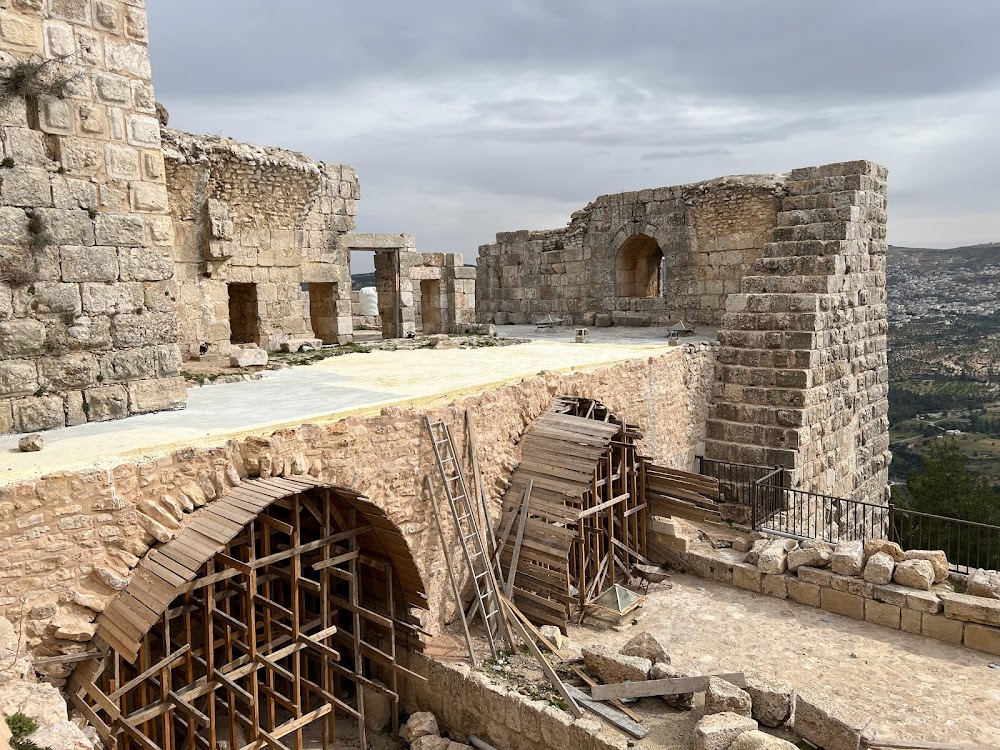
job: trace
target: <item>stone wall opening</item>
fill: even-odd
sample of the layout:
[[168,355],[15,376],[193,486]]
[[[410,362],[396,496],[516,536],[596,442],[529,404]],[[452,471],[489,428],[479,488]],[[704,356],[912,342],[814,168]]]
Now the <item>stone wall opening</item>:
[[425,279],[420,281],[420,311],[422,323],[422,331],[425,335],[443,332],[442,319],[441,282],[437,279]]
[[151,550],[135,569],[131,583],[112,601],[99,619],[94,644],[103,653],[80,664],[69,681],[70,700],[84,713],[108,746],[130,749],[288,747],[332,748],[347,722],[366,748],[366,729],[399,728],[399,699],[406,679],[424,680],[396,661],[423,646],[410,607],[426,608],[422,582],[400,532],[377,506],[356,493],[302,477],[251,480],[188,517],[174,539]]
[[616,294],[620,297],[661,297],[662,279],[663,252],[655,240],[644,234],[636,234],[629,238],[619,249],[616,260]]
[[253,284],[234,283],[228,285],[228,299],[230,334],[230,343],[235,344],[258,344],[260,339],[257,285]]
[[309,310],[311,327],[316,337],[322,340],[324,344],[338,344],[338,332],[336,303],[338,294],[337,283],[313,283],[307,284],[307,292],[309,300]]

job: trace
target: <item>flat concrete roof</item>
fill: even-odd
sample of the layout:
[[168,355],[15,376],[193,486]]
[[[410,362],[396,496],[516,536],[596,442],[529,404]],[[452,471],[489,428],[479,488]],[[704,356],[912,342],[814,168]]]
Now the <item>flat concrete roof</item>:
[[136,416],[110,422],[92,423],[45,432],[45,449],[31,454],[18,451],[19,434],[0,437],[0,486],[59,471],[74,471],[160,457],[184,447],[220,446],[230,439],[269,434],[280,428],[333,422],[352,415],[372,415],[389,405],[423,407],[444,405],[455,399],[537,375],[541,371],[569,372],[590,370],[620,362],[682,351],[666,344],[664,332],[646,328],[634,343],[572,343],[572,328],[548,335],[557,341],[534,341],[523,345],[469,349],[420,349],[409,351],[380,351],[329,358],[316,364],[266,372],[261,380],[189,388],[187,409]]

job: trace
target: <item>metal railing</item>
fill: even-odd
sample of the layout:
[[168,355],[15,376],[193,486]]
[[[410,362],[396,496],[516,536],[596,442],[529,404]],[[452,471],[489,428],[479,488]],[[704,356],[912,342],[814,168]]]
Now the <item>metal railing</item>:
[[774,479],[774,483],[783,484],[785,470],[780,467],[769,467],[718,460],[697,456],[698,473],[718,479],[723,502],[751,506],[754,484],[768,478]]
[[899,544],[903,550],[942,550],[946,553],[951,571],[966,574],[977,568],[1000,569],[1000,527],[959,519],[914,511],[890,504],[882,505],[788,488],[766,476],[752,485],[751,525],[756,530],[797,539],[818,539],[834,544],[844,541],[875,539],[889,539]]
[[904,549],[940,549],[946,552],[951,570],[966,574],[977,568],[1000,570],[1000,527],[905,509],[889,504],[891,539],[896,542]]

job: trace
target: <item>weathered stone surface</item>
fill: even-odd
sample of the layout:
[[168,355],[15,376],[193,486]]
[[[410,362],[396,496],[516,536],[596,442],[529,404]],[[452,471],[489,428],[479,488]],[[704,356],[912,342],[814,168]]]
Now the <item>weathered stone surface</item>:
[[864,580],[874,584],[886,584],[891,583],[896,564],[893,557],[885,552],[877,551],[872,554],[865,565],[863,574]]
[[453,744],[449,739],[435,735],[425,735],[416,739],[410,743],[410,747],[414,750],[449,750],[449,746]]
[[871,733],[868,728],[871,722],[871,717],[861,710],[847,707],[837,703],[828,696],[812,691],[800,691],[796,697],[794,721],[794,729],[799,735],[825,750],[859,750],[862,746],[862,739],[870,739]]
[[934,580],[934,568],[930,561],[921,559],[910,559],[897,564],[893,576],[893,581],[899,585],[926,591],[930,590]]
[[439,736],[440,732],[436,717],[430,712],[416,712],[411,714],[408,720],[404,726],[400,728],[400,736],[407,742],[411,744],[420,737],[429,736]]
[[[369,689],[364,691],[364,704],[365,724],[368,729],[378,732],[384,731],[390,725],[392,713],[392,706],[389,697],[378,690]],[[376,680],[375,683],[385,688],[383,683]]]
[[803,566],[808,566],[814,568],[825,568],[831,561],[833,551],[829,544],[821,540],[806,540],[801,542],[798,548],[788,553],[787,560],[787,569],[794,572]]
[[902,549],[897,543],[882,539],[876,539],[872,540],[866,540],[864,544],[866,560],[876,553],[883,553],[889,555],[894,562],[900,562],[906,559],[905,554]]
[[995,655],[1000,655],[1000,628],[985,626],[973,623],[965,624],[963,635],[963,643],[966,647],[978,650]]
[[786,571],[787,563],[788,547],[795,544],[790,540],[774,540],[766,545],[760,553],[757,564],[762,573],[769,574],[780,574]]
[[1000,572],[992,570],[977,569],[970,574],[968,579],[966,591],[967,595],[984,597],[989,598],[1000,599]]
[[717,713],[705,716],[695,725],[693,745],[694,750],[728,750],[737,737],[744,733],[758,728],[756,721],[745,716],[732,713]]
[[[668,664],[660,662],[653,665],[650,671],[649,679],[653,680],[683,677],[697,676],[694,673],[682,671]],[[684,710],[692,710],[694,707],[694,693],[686,693],[666,696],[662,696],[668,706]]]
[[42,435],[38,433],[34,433],[23,437],[18,441],[18,448],[23,452],[34,452],[41,451],[44,447],[44,439]]
[[791,683],[753,668],[743,668],[746,681],[746,691],[752,699],[752,717],[765,726],[778,727],[788,721],[791,716],[796,687]]
[[251,367],[266,366],[268,362],[268,355],[267,351],[261,348],[241,348],[234,351],[230,358],[230,365],[234,367]]
[[864,543],[860,541],[839,542],[834,551],[831,560],[831,567],[834,573],[847,576],[861,576],[864,564]]
[[749,551],[746,553],[745,562],[752,565],[757,566],[758,564],[760,555],[770,542],[765,539],[758,539],[753,542]]
[[728,750],[798,750],[796,745],[780,738],[765,733],[758,730],[753,730],[739,735],[730,746]]
[[57,722],[40,728],[26,738],[32,742],[38,747],[50,750],[93,750],[95,746],[91,740],[74,722],[68,720]]
[[0,687],[0,715],[7,716],[20,712],[35,720],[40,727],[51,725],[68,719],[66,702],[57,688],[47,683],[33,683],[22,681],[14,681]]
[[712,714],[729,712],[748,717],[751,717],[751,697],[748,692],[720,678],[710,676],[705,697],[705,714]]
[[609,648],[601,645],[583,647],[582,653],[587,670],[594,676],[606,683],[619,683],[627,681],[641,681],[647,679],[653,664],[651,660],[639,657],[619,655]]
[[940,583],[948,579],[949,569],[947,557],[945,552],[941,550],[910,550],[905,553],[905,559],[910,560],[927,560],[934,566],[934,583]]
[[643,658],[654,664],[661,663],[671,664],[670,657],[656,638],[648,632],[642,632],[630,639],[619,651],[620,655]]
[[948,593],[943,593],[938,596],[943,602],[945,616],[949,619],[1000,627],[1000,601],[966,594]]

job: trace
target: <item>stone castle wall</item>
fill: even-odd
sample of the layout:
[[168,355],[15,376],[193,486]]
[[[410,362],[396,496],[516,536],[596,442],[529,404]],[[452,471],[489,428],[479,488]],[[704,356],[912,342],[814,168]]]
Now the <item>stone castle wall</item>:
[[156,114],[148,52],[145,13],[141,3],[112,0],[39,0],[0,3],[0,76],[20,62],[50,60],[35,82],[67,81],[60,95],[32,92],[8,95],[0,103],[0,135],[4,161],[0,171],[0,432],[39,430],[183,406],[185,398],[177,339],[176,294],[169,254],[172,239],[159,123]]
[[[680,321],[716,325],[722,321],[727,295],[740,291],[740,282],[760,257],[771,235],[785,179],[783,175],[727,177],[701,183],[602,196],[574,215],[566,228],[543,231],[518,231],[498,234],[496,243],[479,247],[477,313],[479,323],[525,324],[549,314],[572,317],[575,323],[600,324],[633,325],[658,325]],[[642,241],[653,241],[650,263],[660,267],[649,287],[642,269],[633,268],[626,256]]]
[[174,259],[180,299],[180,339],[186,352],[193,353],[203,341],[210,344],[210,351],[226,356],[231,348],[230,285],[252,285],[250,308],[242,313],[256,316],[256,327],[241,338],[272,351],[289,338],[321,338],[330,344],[350,340],[350,276],[346,249],[340,246],[340,236],[353,229],[360,187],[352,167],[315,162],[295,152],[243,144],[229,139],[164,130],[167,181],[174,232]]
[[[130,571],[153,543],[170,538],[184,513],[213,499],[245,477],[309,473],[332,484],[357,490],[379,505],[402,531],[425,580],[434,617],[447,619],[452,605],[439,543],[422,489],[422,476],[436,471],[422,411],[391,406],[372,418],[353,417],[325,426],[309,426],[231,442],[213,449],[185,449],[160,459],[99,470],[55,474],[17,485],[0,487],[0,547],[5,564],[0,571],[0,611],[16,620],[23,607],[32,649],[42,655],[82,650],[86,645],[74,640],[115,592],[124,586]],[[470,410],[476,423],[482,473],[494,515],[511,471],[520,459],[517,441],[529,423],[548,408],[556,394],[594,397],[644,432],[643,451],[659,462],[690,469],[703,441],[716,348],[702,343],[674,349],[657,358],[632,361],[583,373],[542,375],[431,410],[432,417],[446,419],[461,450],[466,438],[462,412]]]
[[873,502],[885,501],[889,464],[886,275],[886,168],[862,160],[792,171],[773,237],[751,275],[743,279],[741,293],[729,297],[720,337],[721,345],[706,452],[707,457],[791,468],[794,485],[806,490]]
[[463,266],[463,255],[454,253],[407,253],[400,255],[401,274],[412,295],[415,327],[424,334],[443,333],[459,333],[476,324],[476,286],[477,268]]

